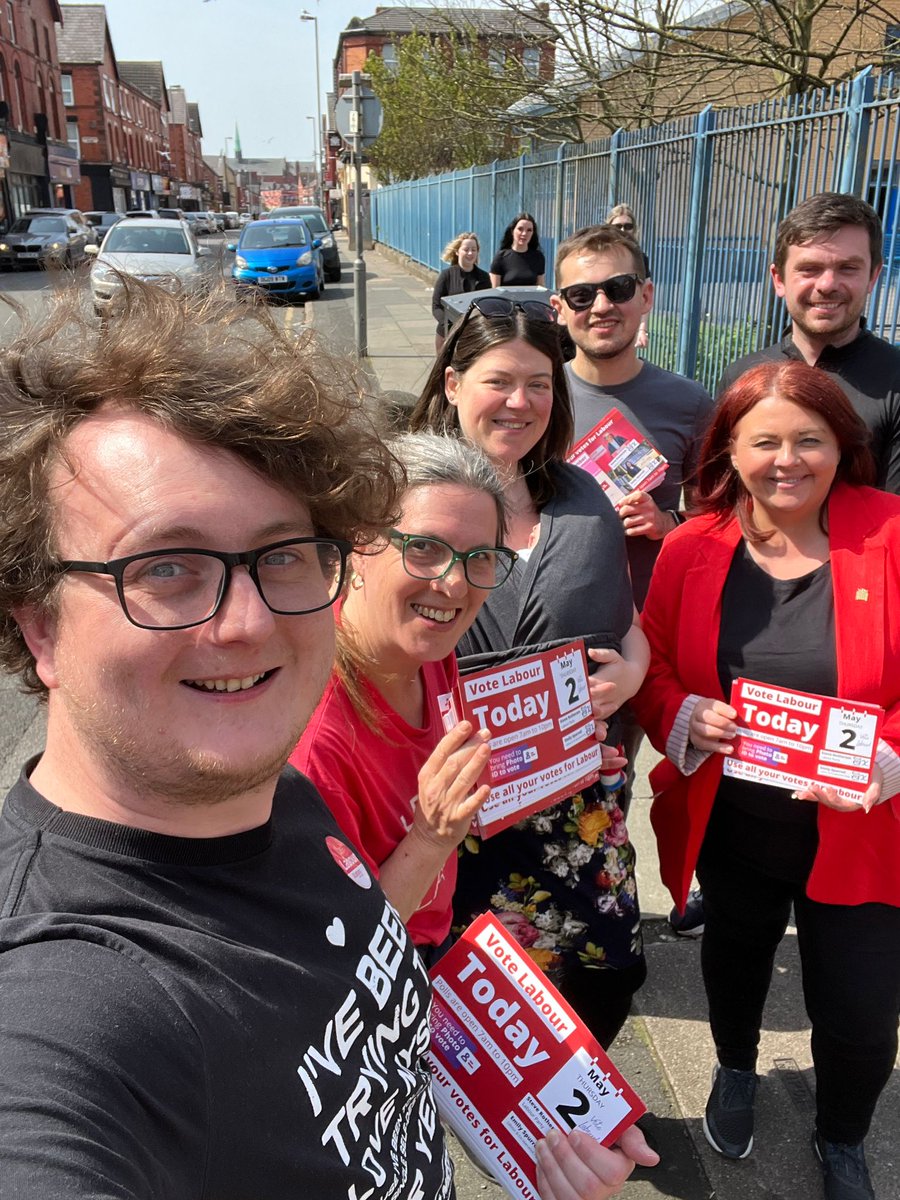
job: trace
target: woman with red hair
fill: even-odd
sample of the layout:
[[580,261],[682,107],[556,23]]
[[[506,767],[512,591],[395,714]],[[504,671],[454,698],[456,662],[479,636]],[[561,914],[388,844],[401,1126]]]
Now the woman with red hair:
[[[652,653],[651,670],[633,703],[641,724],[666,759],[651,776],[662,875],[682,909],[694,870],[703,889],[705,924],[701,961],[717,1058],[703,1129],[714,1148],[729,1158],[745,1158],[752,1148],[757,1049],[775,953],[794,907],[817,1085],[815,1149],[823,1167],[826,1200],[864,1200],[873,1196],[862,1144],[895,1061],[900,1000],[900,498],[867,487],[875,476],[865,428],[829,375],[799,362],[761,364],[740,377],[721,399],[704,445],[696,480],[696,516],[670,535],[657,562],[642,618]],[[861,805],[843,800],[832,787],[817,784],[793,792],[722,775],[737,732],[738,713],[727,700],[738,676],[790,689],[873,703],[886,709],[872,782]]]

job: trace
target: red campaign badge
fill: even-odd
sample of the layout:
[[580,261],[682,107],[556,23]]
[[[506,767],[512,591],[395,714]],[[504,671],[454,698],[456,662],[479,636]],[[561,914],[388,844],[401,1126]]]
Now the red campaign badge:
[[334,860],[344,873],[358,886],[364,889],[369,889],[372,885],[372,879],[370,873],[353,850],[340,840],[329,835],[326,839],[326,845]]

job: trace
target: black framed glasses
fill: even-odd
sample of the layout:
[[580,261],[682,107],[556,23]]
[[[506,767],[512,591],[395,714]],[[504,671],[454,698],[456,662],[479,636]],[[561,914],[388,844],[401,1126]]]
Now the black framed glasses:
[[441,539],[431,536],[405,533],[392,528],[387,535],[390,541],[400,549],[403,568],[413,578],[432,581],[444,578],[458,561],[462,563],[466,579],[470,585],[487,590],[499,587],[507,580],[518,557],[515,552],[505,547],[478,547],[461,553]]
[[612,304],[621,304],[629,301],[634,297],[638,285],[644,282],[638,274],[632,273],[613,276],[603,281],[594,283],[578,283],[559,289],[559,294],[573,311],[585,311],[591,308],[595,302],[598,293],[602,292]]
[[303,615],[332,606],[342,589],[350,543],[342,539],[309,537],[283,539],[246,552],[230,553],[190,547],[150,551],[104,562],[61,560],[56,566],[62,573],[87,573],[113,576],[119,601],[127,619],[138,628],[170,630],[190,628],[214,618],[227,593],[233,569],[245,565],[266,606],[278,615]]

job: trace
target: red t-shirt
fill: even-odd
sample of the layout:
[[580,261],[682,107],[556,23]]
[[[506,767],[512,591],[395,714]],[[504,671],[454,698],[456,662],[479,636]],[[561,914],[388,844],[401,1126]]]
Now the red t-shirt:
[[[441,661],[422,665],[425,701],[425,727],[416,729],[399,716],[373,687],[366,684],[369,702],[381,721],[375,733],[362,722],[336,676],[332,675],[324,694],[289,762],[312,780],[323,796],[343,832],[352,842],[375,874],[411,828],[418,789],[418,773],[444,733],[436,698],[454,687],[458,676],[454,654]],[[452,913],[451,906],[456,879],[457,857],[454,850],[406,926],[415,944],[441,945],[449,933]]]

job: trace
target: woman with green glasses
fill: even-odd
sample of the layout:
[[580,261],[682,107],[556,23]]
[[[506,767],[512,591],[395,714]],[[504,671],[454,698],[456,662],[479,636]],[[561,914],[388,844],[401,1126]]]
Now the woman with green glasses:
[[457,849],[489,788],[474,788],[490,754],[485,738],[464,721],[445,736],[437,698],[456,684],[455,645],[475,618],[486,597],[509,577],[516,555],[502,545],[505,521],[502,486],[490,462],[477,449],[425,433],[399,438],[391,445],[407,484],[395,526],[352,553],[350,580],[338,613],[336,668],[290,762],[315,782],[342,828],[380,881],[427,962],[449,938]]

